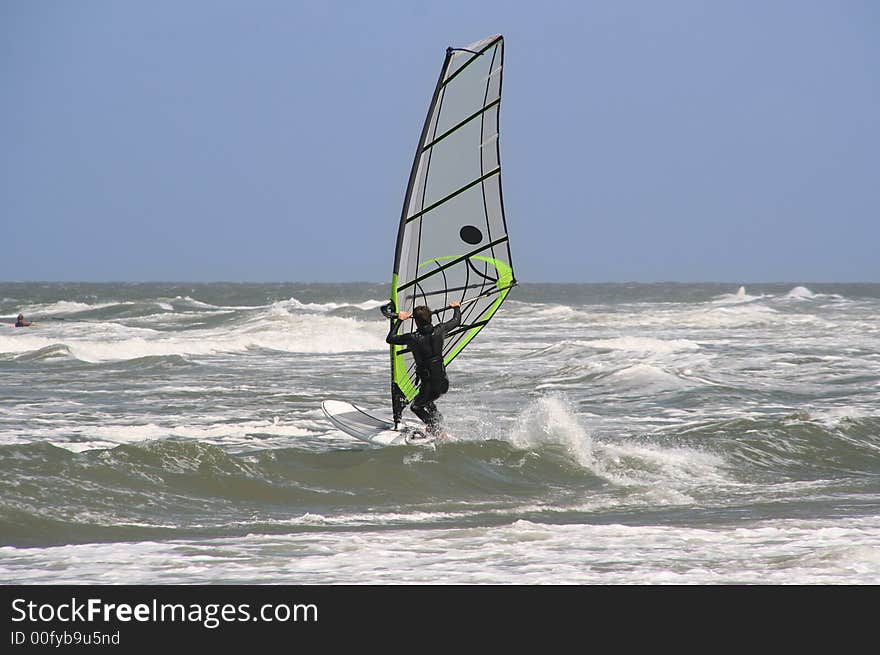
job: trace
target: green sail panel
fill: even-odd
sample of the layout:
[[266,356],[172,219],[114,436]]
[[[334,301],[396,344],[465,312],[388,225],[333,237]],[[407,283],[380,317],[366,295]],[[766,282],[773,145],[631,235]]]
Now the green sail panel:
[[[416,151],[399,225],[391,289],[391,310],[411,312],[419,304],[439,311],[455,299],[462,303],[462,325],[446,338],[443,360],[449,365],[491,320],[515,283],[502,198],[499,134],[504,45],[503,36],[496,35],[465,47],[447,50]],[[392,403],[396,422],[405,406],[417,394],[418,385],[413,358],[403,346],[391,346]],[[400,326],[401,332],[416,329],[411,319]],[[440,311],[436,320],[448,320],[452,312]]]

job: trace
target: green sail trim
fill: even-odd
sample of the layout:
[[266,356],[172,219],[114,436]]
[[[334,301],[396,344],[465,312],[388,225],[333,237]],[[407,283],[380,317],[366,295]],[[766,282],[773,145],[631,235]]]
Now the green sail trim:
[[[408,401],[412,400],[418,392],[409,377],[407,370],[407,365],[403,355],[400,351],[406,347],[392,344],[390,350],[392,373],[392,381],[397,387]],[[393,311],[397,313],[400,309],[398,299],[398,289],[399,279],[396,273],[392,275],[391,298],[394,304]]]
[[[493,266],[499,274],[495,286],[498,291],[498,295],[494,301],[485,311],[483,317],[484,323],[471,329],[444,358],[444,365],[449,365],[454,359],[473,339],[492,317],[506,298],[514,284],[513,270],[505,261],[483,256],[475,255],[469,259],[483,261]],[[391,345],[393,380],[404,395],[407,401],[411,401],[419,391],[410,378],[406,361],[401,351],[406,347]],[[392,296],[395,311],[399,311],[398,298],[398,278],[396,274],[392,278]],[[432,264],[455,259],[459,256],[450,256],[431,259],[420,264],[419,268]]]
[[[503,261],[482,256],[475,256],[470,259],[480,260],[492,264],[498,272],[498,279],[495,286],[499,291],[496,300],[487,308],[484,321],[488,322],[496,312],[509,293],[514,284],[512,268]],[[471,329],[456,345],[444,359],[444,365],[448,365],[485,326],[485,323]]]

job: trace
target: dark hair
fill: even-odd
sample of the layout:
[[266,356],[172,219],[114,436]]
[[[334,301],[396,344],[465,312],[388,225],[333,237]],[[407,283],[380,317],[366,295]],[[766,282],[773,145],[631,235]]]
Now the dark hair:
[[425,305],[414,307],[413,313],[413,317],[418,327],[428,326],[432,324],[432,317],[431,310]]

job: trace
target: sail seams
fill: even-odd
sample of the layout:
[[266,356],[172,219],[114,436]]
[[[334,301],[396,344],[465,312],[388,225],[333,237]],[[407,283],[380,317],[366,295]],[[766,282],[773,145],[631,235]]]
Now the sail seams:
[[481,149],[494,143],[498,139],[499,135],[496,131],[496,133],[490,136],[481,143],[480,146]]
[[422,152],[426,151],[473,120],[479,117],[484,113],[499,104],[501,99],[498,97],[490,103],[472,114],[427,144],[422,148]]
[[478,51],[473,56],[446,79],[442,83],[444,87],[453,80],[464,70],[468,67],[489,49],[501,41],[502,37],[499,35]]
[[490,249],[508,240],[506,233],[505,235],[485,245],[470,252],[453,259],[428,273],[418,277],[403,285],[398,286],[398,293],[404,289],[419,283],[437,273],[480,253]]
[[[469,289],[481,288],[486,285],[482,283],[477,284],[470,284],[447,288],[442,290],[423,292],[417,295],[427,296],[436,295],[452,291],[465,291]],[[404,296],[404,301],[413,299],[416,295]]]
[[409,223],[443,204],[489,178],[500,173],[500,165],[494,169],[476,179],[438,201],[412,215],[406,219],[406,223]]

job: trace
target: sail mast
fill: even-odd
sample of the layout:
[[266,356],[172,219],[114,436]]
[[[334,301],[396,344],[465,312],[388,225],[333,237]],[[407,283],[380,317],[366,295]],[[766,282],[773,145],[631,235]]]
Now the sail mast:
[[[395,250],[391,300],[391,311],[395,313],[401,309],[397,304],[397,295],[395,289],[399,275],[400,257],[405,234],[404,228],[416,178],[418,174],[422,151],[428,135],[432,117],[440,97],[446,72],[452,53],[452,47],[447,50],[437,83],[434,90],[415,153],[401,212],[400,225]],[[390,351],[392,373],[391,388],[392,409],[395,429],[399,423],[406,401],[405,396],[394,379],[393,375],[396,346],[392,345]]]

